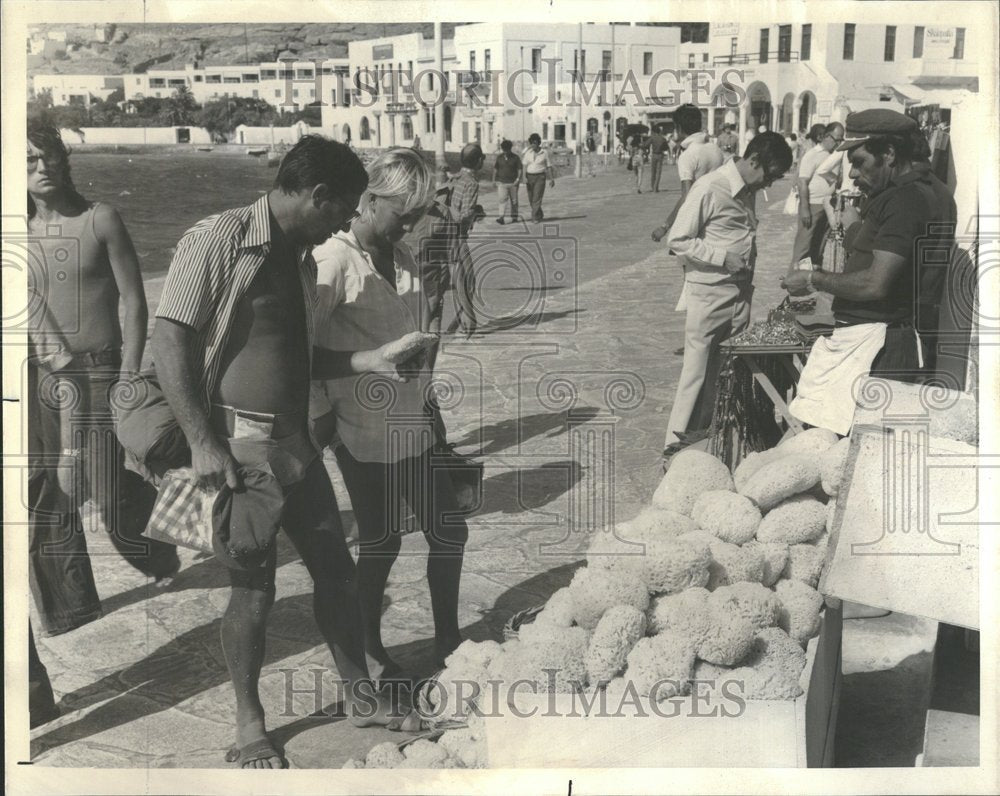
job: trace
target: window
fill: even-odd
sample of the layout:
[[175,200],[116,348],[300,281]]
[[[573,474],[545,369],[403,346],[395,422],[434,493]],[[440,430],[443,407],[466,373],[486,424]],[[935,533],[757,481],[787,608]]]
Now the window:
[[806,61],[810,59],[811,53],[811,24],[803,24],[801,33],[800,60]]
[[273,69],[265,69],[261,71],[261,79],[277,79],[277,71]]
[[586,51],[582,50],[580,54],[580,60],[579,69],[581,74],[586,75]]
[[292,96],[293,94],[293,98],[298,98],[299,94],[299,92],[297,88],[295,89],[293,89]]
[[778,52],[778,61],[787,63],[791,61],[792,25],[779,25]]
[[334,90],[331,90],[331,105],[336,105],[337,101],[336,93],[336,89],[332,89]]
[[413,74],[413,64],[412,60],[408,61],[408,65],[407,72],[408,76],[412,82]]
[[896,26],[886,26],[884,48],[884,61],[889,62],[894,61],[896,33]]
[[252,97],[255,98],[259,98],[259,92],[257,89],[253,89],[252,92]]
[[491,53],[490,49],[485,49],[484,52],[483,65],[484,71],[489,72],[491,69]]
[[853,60],[854,56],[855,36],[855,30],[856,26],[852,23],[847,23],[844,29],[843,52],[842,54],[843,60]]
[[651,75],[653,71],[653,53],[648,51],[643,53],[643,75]]
[[295,69],[295,75],[296,79],[311,79],[315,76],[312,69]]
[[469,137],[468,122],[463,120],[461,128],[462,135],[461,139],[461,143],[465,144],[469,142]]
[[468,67],[469,71],[475,72],[476,68],[476,56],[475,51],[469,51]]
[[360,121],[359,134],[360,140],[369,141],[371,137],[370,126],[367,116],[363,116]]
[[759,57],[759,61],[762,65],[768,62],[769,34],[769,28],[764,28],[760,30]]
[[221,75],[206,75],[205,82],[209,84],[218,84],[222,82]]
[[964,59],[965,28],[956,28],[955,43],[953,54],[954,59]]
[[924,34],[924,26],[915,26],[914,31],[913,45],[912,58],[919,58],[923,56]]
[[194,78],[194,82],[203,82],[203,76],[199,75],[195,75]]
[[256,74],[245,74],[241,77],[243,77],[243,83],[259,83],[259,76]]
[[541,72],[541,68],[542,52],[541,48],[532,48],[531,53],[531,73],[537,74]]
[[612,69],[612,50],[602,50],[602,71],[606,72],[610,72]]
[[709,59],[709,54],[706,52],[702,54],[702,62],[704,63],[708,63]]
[[229,84],[239,84],[241,81],[238,76],[226,76],[224,79],[224,83]]
[[730,65],[734,62],[735,57],[737,53],[738,41],[737,37],[731,38],[730,51]]
[[542,125],[542,132],[541,136],[543,140],[548,140],[548,123],[544,122]]
[[280,89],[275,89],[274,91],[274,95],[276,98],[280,98],[282,93]]
[[695,54],[691,53],[688,57],[688,68],[694,69],[695,65]]
[[577,139],[577,122],[572,122],[570,126],[571,128],[570,133],[570,137],[573,141]]

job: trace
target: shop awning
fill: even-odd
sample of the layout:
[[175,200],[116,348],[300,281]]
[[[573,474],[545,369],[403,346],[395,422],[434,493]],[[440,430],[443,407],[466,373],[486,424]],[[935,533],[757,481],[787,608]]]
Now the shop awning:
[[905,84],[895,84],[891,86],[892,90],[902,97],[906,105],[910,107],[916,106],[935,105],[948,109],[954,102],[969,93],[964,87],[948,88],[930,88],[918,86],[911,83]]

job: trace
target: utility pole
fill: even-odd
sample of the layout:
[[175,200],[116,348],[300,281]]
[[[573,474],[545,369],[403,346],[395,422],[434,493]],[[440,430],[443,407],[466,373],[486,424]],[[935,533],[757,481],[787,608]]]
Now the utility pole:
[[579,93],[577,109],[577,127],[576,146],[577,150],[576,167],[576,178],[582,178],[583,174],[584,141],[583,128],[583,88],[585,76],[583,72],[584,68],[583,33],[583,24],[581,21],[578,25],[578,39],[577,74]]
[[615,26],[613,22],[610,23],[611,49],[611,90],[610,133],[608,143],[608,151],[613,155],[616,147],[614,143],[616,135],[615,121],[616,109],[615,61]]
[[434,115],[434,124],[436,129],[435,144],[435,160],[438,167],[445,165],[445,140],[444,117],[444,103],[446,95],[447,85],[443,67],[443,47],[442,22],[434,22],[434,37],[435,69],[441,83],[439,99],[435,100]]

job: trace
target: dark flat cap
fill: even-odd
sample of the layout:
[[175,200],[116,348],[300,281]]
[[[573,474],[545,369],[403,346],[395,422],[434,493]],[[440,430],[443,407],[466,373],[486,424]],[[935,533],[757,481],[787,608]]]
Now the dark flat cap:
[[845,125],[846,133],[844,142],[838,147],[838,151],[854,149],[874,137],[890,135],[906,135],[919,129],[917,122],[909,116],[889,109],[875,108],[848,114]]

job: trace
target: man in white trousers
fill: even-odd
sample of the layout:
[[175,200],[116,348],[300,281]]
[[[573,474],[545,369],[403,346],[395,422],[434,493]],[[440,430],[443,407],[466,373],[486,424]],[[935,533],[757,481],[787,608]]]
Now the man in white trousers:
[[755,239],[757,223],[755,207],[756,192],[769,186],[791,167],[792,152],[779,133],[766,132],[757,135],[746,148],[743,158],[730,160],[696,182],[691,188],[667,236],[667,243],[680,258],[684,268],[687,290],[684,359],[666,435],[666,446],[681,440],[680,435],[709,427],[714,406],[717,379],[721,363],[720,344],[743,330],[749,322],[756,249]]

